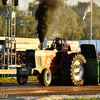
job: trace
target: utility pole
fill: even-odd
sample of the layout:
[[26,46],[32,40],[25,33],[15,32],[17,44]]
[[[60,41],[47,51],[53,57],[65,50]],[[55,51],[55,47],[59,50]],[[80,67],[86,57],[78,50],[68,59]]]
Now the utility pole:
[[91,1],[91,15],[90,26],[90,39],[92,45],[92,0]]

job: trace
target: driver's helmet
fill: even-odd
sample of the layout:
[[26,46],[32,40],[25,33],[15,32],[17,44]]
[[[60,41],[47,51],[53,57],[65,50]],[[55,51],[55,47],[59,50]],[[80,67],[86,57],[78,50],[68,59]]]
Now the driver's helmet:
[[59,38],[58,43],[59,44],[61,44],[61,40]]

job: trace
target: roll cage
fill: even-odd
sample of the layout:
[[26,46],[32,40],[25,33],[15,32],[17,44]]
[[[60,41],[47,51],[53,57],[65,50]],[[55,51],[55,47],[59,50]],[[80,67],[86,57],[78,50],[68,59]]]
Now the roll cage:
[[[54,38],[52,43],[52,47],[58,50],[59,51],[66,51],[68,50],[66,40],[63,38]],[[57,45],[59,40],[61,40],[61,44],[62,48],[63,49],[59,50],[58,49]]]

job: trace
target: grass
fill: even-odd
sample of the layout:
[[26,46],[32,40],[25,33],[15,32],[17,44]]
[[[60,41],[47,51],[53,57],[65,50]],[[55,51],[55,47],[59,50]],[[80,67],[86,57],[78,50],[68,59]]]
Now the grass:
[[78,98],[74,98],[64,99],[61,100],[100,100],[100,99],[94,98],[86,98],[82,97],[84,98],[76,97]]
[[28,78],[27,82],[30,83],[35,82],[33,83],[38,83],[39,81],[37,77],[35,76],[28,76]]
[[[15,77],[6,77],[4,78],[0,77],[0,83],[18,83],[17,80],[17,78]],[[39,82],[37,78],[38,77],[32,76],[28,76],[28,78],[27,82],[30,83],[35,83]]]

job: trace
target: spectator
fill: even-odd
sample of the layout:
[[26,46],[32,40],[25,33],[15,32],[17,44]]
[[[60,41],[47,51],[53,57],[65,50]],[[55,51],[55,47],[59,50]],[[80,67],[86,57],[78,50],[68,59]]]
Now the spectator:
[[45,50],[50,50],[50,48],[48,44]]
[[17,64],[20,65],[21,64],[20,55],[19,53],[17,56]]
[[12,55],[12,64],[15,64],[15,55]]
[[20,60],[22,60],[23,54],[20,54]]
[[11,65],[11,55],[9,55],[9,65]]
[[25,63],[25,54],[22,58],[22,62]]
[[1,52],[0,57],[0,65],[3,65],[3,54]]

